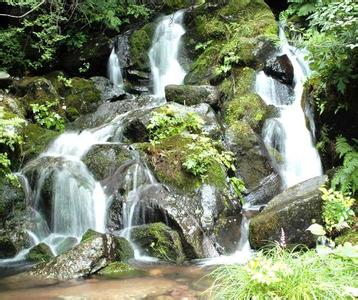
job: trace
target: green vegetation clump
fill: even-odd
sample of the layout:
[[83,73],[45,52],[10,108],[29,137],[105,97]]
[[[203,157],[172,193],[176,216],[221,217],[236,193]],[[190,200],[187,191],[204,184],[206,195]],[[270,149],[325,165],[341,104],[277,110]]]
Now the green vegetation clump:
[[36,123],[48,129],[53,129],[57,130],[61,132],[64,130],[65,126],[65,122],[63,118],[56,112],[55,111],[51,111],[53,107],[58,105],[58,103],[56,102],[49,102],[47,100],[45,104],[30,104]]
[[135,274],[139,271],[128,264],[121,262],[111,262],[111,263],[101,270],[100,270],[99,274],[109,276],[121,276],[130,275],[134,273]]
[[30,261],[37,262],[44,262],[48,261],[52,258],[54,257],[54,256],[50,248],[47,244],[43,243],[40,243],[32,248],[26,256],[26,259]]
[[344,247],[339,247],[330,254],[320,255],[314,250],[302,251],[291,251],[283,249],[279,246],[265,252],[259,252],[245,265],[239,265],[223,266],[210,273],[214,280],[214,284],[205,294],[216,299],[255,299],[259,300],[274,299],[354,299],[355,290],[358,288],[358,273],[356,272],[357,246],[347,245]]

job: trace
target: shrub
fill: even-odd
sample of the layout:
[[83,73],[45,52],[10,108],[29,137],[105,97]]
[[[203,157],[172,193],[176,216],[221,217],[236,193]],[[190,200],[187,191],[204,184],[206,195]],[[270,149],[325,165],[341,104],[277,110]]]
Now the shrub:
[[56,112],[50,110],[55,106],[59,104],[56,102],[50,102],[46,101],[46,104],[31,104],[31,107],[34,114],[34,117],[37,123],[42,126],[48,129],[54,129],[59,131],[63,131],[65,127],[65,123],[63,118]]
[[266,299],[288,299],[292,300],[311,299],[354,299],[352,292],[356,292],[358,285],[358,275],[355,262],[351,252],[347,255],[342,256],[342,252],[347,251],[348,248],[356,254],[358,250],[351,245],[347,245],[345,249],[341,248],[328,255],[319,255],[313,250],[302,252],[284,250],[278,246],[265,253],[260,251],[247,265],[241,265],[221,266],[210,274],[215,279],[212,287],[205,293],[211,296],[215,299],[253,299],[257,300]]
[[355,213],[351,208],[355,200],[346,195],[339,191],[336,191],[332,189],[326,189],[325,187],[321,187],[320,189],[322,193],[323,207],[323,219],[325,223],[325,227],[329,233],[334,230],[339,231],[344,228],[347,227],[354,222]]

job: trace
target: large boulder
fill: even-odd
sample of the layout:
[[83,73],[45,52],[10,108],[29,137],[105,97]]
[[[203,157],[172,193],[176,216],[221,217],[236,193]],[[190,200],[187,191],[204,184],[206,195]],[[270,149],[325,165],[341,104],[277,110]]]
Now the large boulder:
[[275,78],[283,83],[292,85],[293,81],[294,73],[293,66],[289,58],[286,54],[283,55],[274,57],[266,61],[264,68],[264,72],[268,75],[269,75]]
[[125,239],[119,238],[109,234],[95,234],[81,242],[81,243],[65,253],[54,258],[48,262],[37,266],[30,272],[32,276],[42,278],[64,280],[76,278],[85,277],[95,273],[106,266],[111,262],[117,260],[126,260],[133,257],[133,250]]
[[108,78],[99,76],[95,76],[90,78],[94,83],[96,88],[100,91],[101,95],[101,100],[102,102],[109,101],[113,102],[115,101],[124,99],[126,96],[126,94],[124,90],[117,86],[112,84]]
[[304,244],[308,246],[314,245],[316,239],[311,233],[306,230],[313,222],[322,223],[322,203],[319,187],[326,182],[326,176],[320,176],[308,180],[292,187],[286,190],[271,200],[263,211],[258,215],[251,219],[250,226],[250,243],[252,247],[256,249],[264,246],[271,242],[280,241],[283,230],[287,245]]
[[134,227],[131,231],[131,238],[134,242],[136,244],[140,246],[140,248],[144,250],[145,254],[154,257],[164,260],[173,261],[179,263],[183,262],[185,258],[181,241],[180,237],[178,233],[162,223],[151,223],[153,224],[148,224]]
[[202,103],[207,103],[213,107],[217,107],[220,99],[220,95],[218,90],[214,86],[206,85],[199,86],[185,85],[169,85],[165,87],[165,92],[166,98],[168,102],[175,102],[184,105],[196,105]]

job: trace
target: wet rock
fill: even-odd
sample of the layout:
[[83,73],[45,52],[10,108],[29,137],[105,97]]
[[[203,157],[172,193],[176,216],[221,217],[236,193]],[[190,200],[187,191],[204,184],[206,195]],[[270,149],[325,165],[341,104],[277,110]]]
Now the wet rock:
[[12,79],[10,75],[6,72],[4,71],[0,71],[0,89],[3,88],[8,88],[12,81]]
[[258,215],[250,220],[250,243],[252,247],[256,249],[264,246],[271,242],[279,241],[283,230],[285,234],[286,242],[289,245],[304,244],[308,246],[314,246],[316,239],[311,233],[305,230],[314,222],[322,223],[322,202],[319,188],[326,180],[326,176],[320,176],[308,180],[304,182],[289,188],[271,200],[263,211]]
[[149,87],[140,85],[130,85],[126,88],[128,89],[130,93],[137,95],[144,94],[148,94],[149,92]]
[[25,206],[25,199],[26,197],[23,188],[15,183],[13,183],[5,177],[6,178],[0,178],[0,228],[3,227],[5,222],[12,213],[17,209],[23,209]]
[[18,252],[14,244],[10,238],[2,235],[0,238],[0,259],[14,257],[17,253]]
[[264,37],[266,36],[261,36],[256,39],[256,46],[252,53],[254,57],[257,64],[262,64],[266,62],[277,50],[277,48],[274,41],[270,38]]
[[26,259],[30,261],[37,262],[44,262],[48,261],[54,257],[53,253],[52,253],[51,249],[48,245],[44,243],[40,243],[32,248],[30,250],[26,256]]
[[217,107],[220,97],[218,90],[214,86],[204,85],[200,86],[184,85],[167,85],[165,89],[166,98],[168,102],[175,102],[184,105],[196,105],[202,103],[207,103],[213,107]]
[[99,274],[107,276],[114,276],[116,277],[121,276],[125,276],[140,273],[144,273],[126,263],[120,262],[113,262],[101,270],[100,269]]
[[105,102],[106,101],[114,102],[115,101],[122,100],[127,96],[125,91],[119,87],[112,84],[107,78],[99,76],[95,76],[90,78],[94,83],[97,89],[100,91],[101,95],[101,101]]
[[171,229],[163,223],[151,223],[153,224],[148,224],[134,227],[131,232],[131,237],[133,241],[137,244],[144,250],[147,255],[165,260],[173,261],[178,263],[183,262],[185,257],[184,255],[180,238],[177,232]]
[[281,180],[278,174],[274,173],[273,173],[268,176],[261,180],[261,181],[258,186],[250,190],[247,196],[245,196],[245,202],[249,203],[252,205],[259,205],[266,204],[275,196],[280,193],[281,189]]
[[268,75],[269,75],[277,79],[283,83],[292,85],[293,81],[294,73],[293,66],[288,56],[285,54],[286,55],[277,56],[266,61],[264,68],[264,72]]
[[56,253],[60,254],[64,253],[74,247],[78,242],[77,238],[73,237],[68,237],[64,239],[60,244],[56,246]]
[[102,144],[100,145],[96,145],[91,148],[83,158],[82,160],[97,180],[102,180],[114,174],[117,169],[127,161],[132,159],[130,151],[127,147],[122,145],[116,144]]
[[48,262],[37,266],[30,272],[31,275],[38,278],[65,280],[76,278],[85,277],[95,273],[106,266],[111,262],[117,260],[126,260],[133,256],[133,250],[125,239],[117,238],[115,236],[108,234],[99,234],[85,240],[67,252],[54,258]]
[[130,54],[129,37],[132,31],[128,31],[124,33],[123,34],[116,37],[113,42],[113,46],[115,47],[115,51],[118,57],[120,66],[123,68],[127,68],[130,64]]
[[26,113],[26,109],[24,103],[21,102],[19,98],[15,97],[14,95],[6,94],[1,91],[0,92],[0,107],[2,107],[3,108],[5,113],[9,114],[9,117],[13,117],[16,115],[17,117],[24,118]]

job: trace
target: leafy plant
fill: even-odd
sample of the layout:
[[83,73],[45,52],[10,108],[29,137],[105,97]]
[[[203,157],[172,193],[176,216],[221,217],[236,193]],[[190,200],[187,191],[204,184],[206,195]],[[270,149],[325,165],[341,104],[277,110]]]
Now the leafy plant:
[[206,50],[213,42],[213,40],[210,40],[204,43],[199,43],[195,46],[195,50],[199,51],[202,50]]
[[203,181],[206,179],[206,175],[208,171],[209,166],[215,162],[216,162],[228,169],[236,170],[233,164],[234,158],[233,153],[228,151],[221,151],[217,149],[220,145],[216,142],[213,142],[210,138],[201,136],[193,136],[194,142],[187,146],[187,150],[189,150],[189,153],[183,163],[184,168],[191,173],[196,176],[200,176]]
[[236,196],[237,196],[241,203],[242,206],[244,204],[244,200],[243,193],[246,190],[244,181],[242,179],[235,177],[231,177],[230,180],[231,185],[234,191]]
[[65,87],[72,87],[72,80],[71,78],[67,78],[61,75],[58,75],[57,78],[58,81],[63,83]]
[[158,143],[159,141],[186,131],[190,133],[199,133],[202,127],[203,121],[200,116],[194,113],[189,113],[183,116],[178,114],[171,106],[165,106],[158,111],[153,113],[147,128],[149,131],[150,139],[152,143]]
[[215,73],[218,75],[225,74],[229,72],[232,68],[233,64],[238,63],[240,59],[240,56],[236,55],[235,52],[230,52],[225,55],[223,61],[223,62],[220,66],[215,69]]
[[[23,143],[22,136],[17,132],[24,124],[26,121],[18,117],[8,117],[5,115],[4,108],[0,106],[0,146],[4,146],[14,152],[16,145],[19,145]],[[0,173],[8,178],[12,181],[14,180],[14,176],[11,173],[11,162],[6,152],[0,152]]]
[[214,299],[254,299],[258,300],[275,299],[290,299],[294,300],[305,299],[353,299],[358,287],[358,275],[354,261],[348,257],[342,258],[338,254],[318,255],[315,250],[309,250],[305,252],[294,250],[285,250],[278,246],[265,252],[261,251],[249,261],[247,265],[238,265],[222,266],[213,271],[210,275],[215,279],[212,287],[206,291],[206,295]]
[[63,131],[65,127],[65,123],[63,118],[56,112],[50,109],[59,104],[56,102],[50,102],[46,101],[46,104],[31,104],[31,107],[34,114],[34,117],[37,123],[44,127],[48,129],[54,129],[59,131]]
[[321,187],[320,190],[322,192],[323,208],[323,219],[325,224],[325,228],[330,232],[334,230],[339,231],[353,223],[354,217],[355,216],[354,212],[351,208],[355,200],[346,195],[339,191],[336,191],[332,189],[326,189],[325,187]]
[[348,143],[346,139],[342,137],[338,137],[336,141],[336,151],[341,159],[343,159],[343,165],[338,169],[333,178],[332,183],[332,188],[339,187],[342,192],[347,192],[352,190],[353,194],[358,190],[358,152],[357,147],[358,143],[357,140],[353,140],[354,144],[353,146]]

